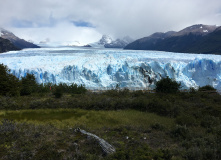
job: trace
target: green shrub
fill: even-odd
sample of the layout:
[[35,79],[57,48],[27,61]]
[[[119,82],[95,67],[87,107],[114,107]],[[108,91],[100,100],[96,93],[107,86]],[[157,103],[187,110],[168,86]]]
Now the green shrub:
[[189,134],[189,129],[185,126],[177,125],[172,131],[171,133],[173,137],[175,137],[184,139],[188,138]]
[[217,90],[213,87],[209,85],[205,85],[207,86],[199,87],[199,91],[215,91]]
[[37,90],[37,92],[42,94],[50,92],[50,87],[51,89],[54,85],[50,83],[46,83],[48,84],[39,84]]
[[201,148],[196,147],[192,147],[188,149],[186,153],[186,159],[191,160],[202,160],[203,157],[202,152],[200,149]]
[[192,126],[196,125],[196,121],[194,117],[190,115],[188,115],[184,114],[176,118],[176,123],[180,125]]
[[201,126],[207,128],[209,128],[214,127],[220,125],[220,119],[217,117],[212,116],[210,115],[206,115],[208,116],[204,116],[201,122]]
[[58,86],[58,88],[57,86],[53,94],[55,97],[56,98],[61,98],[63,95],[63,89],[62,88]]
[[197,91],[198,90],[192,87],[190,87],[189,90],[190,93],[196,93]]
[[181,107],[177,106],[172,103],[168,101],[164,101],[160,99],[153,99],[148,105],[147,110],[156,113],[163,116],[175,117],[179,115],[181,110]]
[[156,83],[156,92],[169,93],[174,93],[178,92],[181,87],[181,84],[176,82],[176,81],[173,80],[168,77],[164,78],[161,79],[161,80]]
[[136,90],[132,92],[133,97],[137,97],[145,95],[146,93],[141,90]]
[[159,123],[154,123],[156,124],[152,124],[151,127],[153,129],[157,130],[161,130],[161,131],[165,129],[165,126]]
[[79,86],[76,84],[70,84],[72,85],[68,86],[68,89],[71,94],[85,94],[87,90],[85,87],[86,86],[81,85]]

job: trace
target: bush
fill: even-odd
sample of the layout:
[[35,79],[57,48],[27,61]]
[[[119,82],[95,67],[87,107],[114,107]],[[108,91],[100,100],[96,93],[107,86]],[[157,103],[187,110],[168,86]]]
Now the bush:
[[173,129],[171,133],[173,137],[175,137],[185,139],[189,136],[189,129],[185,126],[178,125],[174,128],[176,129]]
[[58,88],[57,86],[53,94],[55,97],[56,98],[61,98],[63,95],[63,91],[62,87],[58,86]]
[[215,91],[217,90],[213,87],[209,85],[205,85],[207,86],[200,87],[199,90],[200,91]]
[[194,117],[192,115],[188,115],[184,114],[176,118],[176,123],[183,126],[185,125],[186,126],[192,126],[196,125],[196,121]]
[[76,84],[72,84],[67,88],[69,88],[69,92],[73,94],[85,94],[87,90],[85,87],[86,86],[81,85],[79,86]]
[[181,84],[176,82],[177,81],[174,81],[168,77],[162,79],[156,83],[156,92],[169,93],[177,93],[181,87]]
[[148,111],[156,113],[159,115],[164,116],[175,117],[179,115],[181,110],[182,110],[182,108],[178,106],[172,104],[172,103],[168,101],[164,101],[159,99],[153,99],[150,103],[149,101],[148,108],[147,106]]
[[209,128],[214,127],[220,125],[220,121],[219,117],[216,117],[209,115],[205,116],[204,116],[201,122],[201,126],[205,128]]

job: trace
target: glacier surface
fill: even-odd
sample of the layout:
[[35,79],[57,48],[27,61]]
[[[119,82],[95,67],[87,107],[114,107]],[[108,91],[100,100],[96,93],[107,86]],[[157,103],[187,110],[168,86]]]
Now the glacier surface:
[[154,51],[141,51],[112,49],[100,49],[73,47],[66,47],[64,48],[51,48],[29,49],[18,51],[13,51],[1,54],[0,55],[0,63],[6,64],[13,74],[19,78],[24,77],[28,73],[34,74],[39,84],[40,83],[47,83],[49,82],[58,84],[61,83],[69,83],[83,84],[89,89],[95,90],[98,89],[108,89],[115,88],[117,84],[122,88],[126,87],[132,89],[152,89],[155,87],[155,83],[163,77],[169,76],[182,84],[183,90],[192,87],[196,88],[200,86],[210,85],[221,91],[221,55],[191,54]]

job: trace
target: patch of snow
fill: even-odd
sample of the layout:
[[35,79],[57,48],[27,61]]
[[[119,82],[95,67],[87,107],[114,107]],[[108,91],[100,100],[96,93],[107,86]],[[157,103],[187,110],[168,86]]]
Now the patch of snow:
[[204,33],[207,33],[209,31],[207,30],[203,30]]

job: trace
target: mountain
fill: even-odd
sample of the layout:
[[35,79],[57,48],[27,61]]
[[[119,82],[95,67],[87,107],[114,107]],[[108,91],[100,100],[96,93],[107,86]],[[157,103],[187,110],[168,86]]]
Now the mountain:
[[199,25],[194,25],[186,28],[178,32],[160,33],[156,33],[148,37],[142,38],[135,41],[129,44],[125,47],[125,49],[146,50],[152,50],[167,51],[173,52],[194,53],[210,53],[217,54],[217,53],[221,54],[220,50],[221,46],[221,42],[218,27],[213,25],[207,25],[197,24]]
[[86,45],[84,46],[87,47],[103,48],[123,48],[127,45],[133,41],[133,39],[128,36],[124,37],[121,39],[117,38],[119,39],[113,40],[110,36],[106,35],[103,35],[101,39],[97,42]]
[[105,45],[111,43],[113,41],[111,37],[107,35],[103,35],[99,41],[98,42],[90,43],[86,45],[83,46],[85,47],[100,48],[105,48]]
[[101,45],[105,45],[111,43],[113,41],[111,37],[107,35],[103,35],[101,39],[99,40],[98,44]]
[[215,25],[208,25],[199,24],[195,25],[185,28],[182,30],[173,34],[173,36],[182,36],[187,35],[191,33],[195,35],[199,35],[203,36],[213,32],[218,27]]
[[34,44],[24,40],[25,39],[21,39],[14,35],[13,33],[6,30],[2,28],[0,28],[0,37],[6,39],[7,39],[13,43],[16,47],[20,49],[29,48],[40,48],[40,47]]
[[107,48],[123,48],[130,43],[133,42],[133,39],[128,36],[125,37],[121,38],[123,39],[117,39],[113,41],[110,43],[105,44],[104,47]]
[[145,37],[137,40],[131,43],[129,43],[126,47],[125,45],[125,49],[143,50],[154,50],[156,49],[156,45],[161,41],[164,40],[164,39],[169,37],[175,33],[174,31],[170,31],[165,33],[159,32],[155,33],[149,36],[150,37]]
[[221,54],[221,27],[218,28],[214,31],[206,36],[203,37],[203,38],[190,48],[189,47],[188,52],[198,53],[215,54]]
[[20,50],[12,44],[9,40],[5,39],[4,39],[0,37],[0,53],[14,50]]

